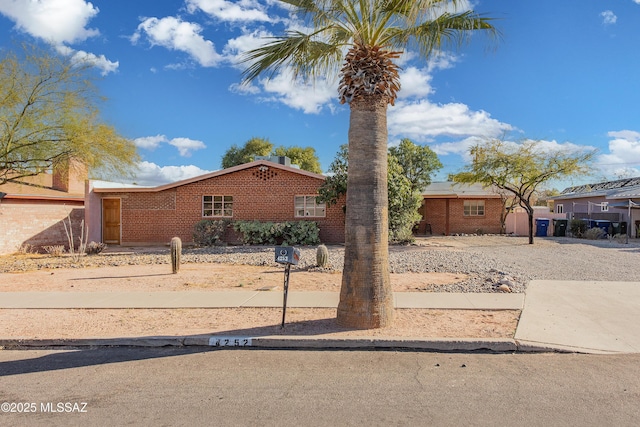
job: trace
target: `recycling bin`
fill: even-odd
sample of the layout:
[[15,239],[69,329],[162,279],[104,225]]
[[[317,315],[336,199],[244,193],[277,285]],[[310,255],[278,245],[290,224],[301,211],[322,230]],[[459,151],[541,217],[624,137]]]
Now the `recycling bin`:
[[609,229],[611,226],[611,221],[605,220],[593,220],[594,224],[592,228],[595,227],[602,229],[604,232],[605,236],[609,234]]
[[534,221],[536,221],[536,236],[539,237],[546,237],[548,234],[548,229],[550,220],[546,218],[538,218]]

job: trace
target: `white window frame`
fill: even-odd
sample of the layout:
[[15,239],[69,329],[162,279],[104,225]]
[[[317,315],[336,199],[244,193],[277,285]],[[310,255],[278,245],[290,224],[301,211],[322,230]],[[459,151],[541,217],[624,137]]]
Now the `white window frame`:
[[608,212],[609,210],[609,206],[608,202],[603,202],[600,204],[601,208],[601,212]]
[[297,218],[322,218],[326,217],[326,203],[318,203],[316,199],[319,195],[294,195],[294,216]]
[[556,207],[556,213],[561,214],[565,213],[564,212],[564,209],[563,204],[557,204]]
[[[202,218],[228,218],[233,217],[233,196],[225,195],[202,195]],[[217,203],[219,207],[216,207]],[[217,215],[216,212],[220,212]]]
[[[485,200],[463,200],[463,217],[485,217]],[[482,214],[479,213],[480,209],[479,209],[481,205],[482,209]]]

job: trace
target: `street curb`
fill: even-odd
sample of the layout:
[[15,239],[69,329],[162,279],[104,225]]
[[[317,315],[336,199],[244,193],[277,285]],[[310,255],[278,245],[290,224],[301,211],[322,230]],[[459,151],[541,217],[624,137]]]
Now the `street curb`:
[[[224,349],[239,348],[321,350],[327,349],[364,350],[391,349],[425,351],[462,352],[484,351],[501,353],[510,352],[536,353],[543,352],[582,352],[577,349],[569,349],[558,346],[548,346],[543,344],[521,343],[513,339],[443,338],[429,339],[356,337],[352,338],[312,338],[296,336],[234,337],[211,335],[197,335],[193,336],[161,336],[118,338],[20,339],[0,339],[0,348],[9,349],[43,347],[204,347]],[[249,343],[234,345],[234,340],[246,341]]]

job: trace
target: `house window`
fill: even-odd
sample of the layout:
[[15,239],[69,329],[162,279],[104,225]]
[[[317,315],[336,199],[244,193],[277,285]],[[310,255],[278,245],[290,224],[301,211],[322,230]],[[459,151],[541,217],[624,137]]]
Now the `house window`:
[[219,196],[203,196],[203,217],[233,217],[233,196]]
[[485,204],[484,200],[464,200],[464,216],[484,216],[485,212]]
[[602,202],[600,206],[601,206],[601,210],[602,212],[606,212],[610,210],[609,209],[608,202]]
[[325,203],[320,203],[316,201],[316,195],[306,195],[302,196],[295,196],[295,217],[326,217],[326,207]]
[[562,204],[558,204],[557,206],[556,204],[556,213],[560,214],[564,213],[563,205]]

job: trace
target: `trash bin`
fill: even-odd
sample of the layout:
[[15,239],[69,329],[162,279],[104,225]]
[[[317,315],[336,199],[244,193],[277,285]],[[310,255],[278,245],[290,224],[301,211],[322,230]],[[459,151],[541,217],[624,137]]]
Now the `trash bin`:
[[568,220],[564,219],[553,219],[554,232],[553,235],[557,237],[566,236],[566,231],[568,224]]
[[548,229],[550,220],[546,218],[536,218],[536,236],[539,237],[546,237],[548,234]]
[[627,233],[627,224],[624,220],[623,222],[611,222],[611,226],[613,231],[613,235],[626,235]]

